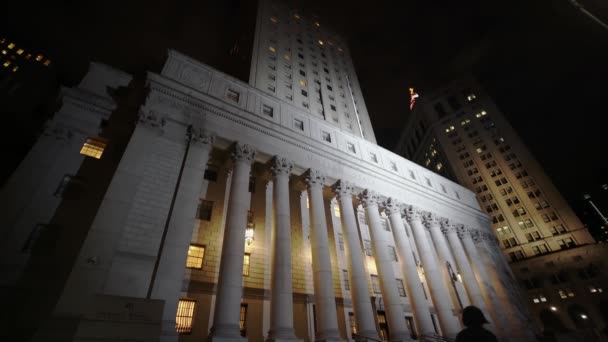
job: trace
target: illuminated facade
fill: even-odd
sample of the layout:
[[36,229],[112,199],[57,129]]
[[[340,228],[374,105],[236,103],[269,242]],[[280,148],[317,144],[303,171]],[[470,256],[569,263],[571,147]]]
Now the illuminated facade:
[[[560,194],[500,111],[479,85],[473,79],[463,79],[452,83],[431,94],[426,94],[418,103],[402,134],[395,151],[399,154],[429,169],[447,176],[475,192],[479,205],[491,218],[493,231],[516,276],[529,293],[529,303],[537,321],[541,325],[540,312],[550,306],[554,306],[564,313],[573,306],[581,305],[575,310],[588,313],[593,316],[597,327],[604,326],[602,315],[597,307],[598,299],[606,299],[602,293],[591,289],[607,283],[596,271],[592,277],[584,276],[586,268],[594,269],[600,266],[606,255],[601,245],[597,245],[587,230]],[[566,287],[577,287],[576,291],[562,297]],[[572,320],[565,320],[570,328],[576,328]],[[544,291],[545,295],[540,300],[539,293]],[[570,256],[579,262],[572,263]],[[564,274],[562,279],[555,274]]]
[[[463,306],[474,304],[483,309],[497,335],[505,341],[532,341],[532,330],[506,262],[491,232],[488,216],[479,209],[474,193],[375,144],[350,57],[327,61],[330,81],[321,81],[321,106],[301,106],[301,100],[285,99],[286,89],[298,89],[293,71],[291,87],[277,73],[275,94],[267,89],[268,49],[263,42],[263,25],[285,24],[279,32],[297,32],[299,27],[311,28],[303,64],[314,75],[316,59],[322,74],[323,57],[347,50],[338,37],[311,31],[324,25],[312,17],[264,0],[260,6],[250,85],[170,49],[161,73],[148,72],[145,86],[132,81],[131,76],[95,62],[78,87],[63,90],[63,106],[2,191],[2,294],[10,309],[1,333],[13,337],[28,331],[35,341],[135,340],[142,341],[279,341],[343,341],[358,336],[393,341],[408,341],[414,336],[439,334],[453,338],[462,327],[458,316]],[[334,122],[332,103],[354,109],[338,92],[348,86],[362,124],[361,130],[348,128],[345,111],[336,110],[338,122]],[[285,45],[277,40],[277,57],[285,54]],[[131,103],[141,96],[135,113]]]

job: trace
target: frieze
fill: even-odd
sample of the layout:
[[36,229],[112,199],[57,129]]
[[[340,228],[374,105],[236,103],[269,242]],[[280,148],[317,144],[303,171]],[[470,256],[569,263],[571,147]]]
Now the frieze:
[[156,111],[150,110],[145,110],[143,107],[139,112],[137,121],[138,123],[151,128],[158,128],[162,132],[164,127],[166,123],[166,117],[160,113]]

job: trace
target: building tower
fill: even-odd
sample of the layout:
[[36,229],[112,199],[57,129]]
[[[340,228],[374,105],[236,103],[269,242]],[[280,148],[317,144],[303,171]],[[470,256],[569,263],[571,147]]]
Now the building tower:
[[[63,341],[99,340],[184,341],[339,341],[362,338],[409,342],[414,336],[455,336],[462,328],[459,317],[462,308],[473,303],[484,310],[495,332],[506,341],[532,341],[528,318],[513,297],[518,295],[485,213],[480,210],[473,192],[377,145],[348,54],[338,60],[339,53],[348,51],[342,41],[328,31],[311,31],[324,25],[310,16],[284,6],[282,1],[261,1],[250,85],[171,49],[160,73],[147,72],[145,85],[106,65],[92,63],[88,74],[75,89],[65,89],[63,105],[0,194],[1,296],[8,304],[1,320],[4,340]],[[314,91],[320,93],[319,101],[304,102]],[[278,24],[276,39],[267,33]]]
[[[555,280],[544,281],[560,271],[545,266],[559,264],[561,270],[576,273],[581,266],[571,262],[570,256],[581,262],[580,255],[585,254],[585,265],[597,264],[602,248],[595,245],[595,241],[561,195],[501,112],[479,84],[473,78],[465,78],[451,83],[430,94],[426,94],[419,99],[394,151],[432,171],[442,174],[475,192],[479,205],[491,218],[492,229],[521,284],[530,290],[528,302],[536,313],[544,308],[535,304],[542,304],[548,307],[547,297],[554,306],[569,293],[574,296],[572,290],[566,290],[563,283],[550,298],[548,294],[539,295],[538,289],[548,282],[556,284]],[[592,312],[595,298],[583,298],[590,290],[584,278],[580,285],[581,300]],[[573,275],[568,281],[575,281],[578,276]],[[560,298],[551,302],[551,297]],[[562,279],[557,284],[567,281]]]

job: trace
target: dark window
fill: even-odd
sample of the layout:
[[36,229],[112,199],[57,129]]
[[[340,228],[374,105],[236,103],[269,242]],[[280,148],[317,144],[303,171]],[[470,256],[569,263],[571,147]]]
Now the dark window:
[[308,96],[308,92],[306,90],[302,89],[301,92],[302,95],[306,97]]
[[215,166],[209,165],[208,165],[204,173],[204,179],[209,181],[216,182],[218,174],[217,173],[217,169]]
[[200,204],[199,203],[198,215],[198,219],[201,220],[210,221],[211,219],[213,206],[213,202],[212,201],[202,200]]
[[447,114],[442,104],[440,103],[436,103],[434,107],[434,108],[438,115],[439,120],[440,119],[445,116],[447,115]]
[[302,76],[306,76],[306,75],[305,71],[301,70],[299,70],[300,75]]
[[460,104],[455,96],[449,96],[447,99],[447,101],[451,108],[455,111],[459,110],[461,108],[461,104]]

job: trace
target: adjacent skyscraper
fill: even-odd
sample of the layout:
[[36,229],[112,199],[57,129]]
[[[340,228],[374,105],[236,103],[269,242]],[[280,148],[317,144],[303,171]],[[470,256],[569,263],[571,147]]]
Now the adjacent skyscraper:
[[[521,284],[529,289],[529,303],[536,313],[549,308],[548,300],[554,309],[565,299],[574,298],[576,291],[578,296],[571,301],[585,302],[584,309],[577,308],[578,316],[595,311],[599,320],[596,307],[598,297],[588,298],[587,294],[597,294],[599,285],[588,285],[587,271],[595,269],[604,254],[600,245],[596,245],[588,231],[555,187],[541,166],[531,154],[513,128],[481,86],[473,78],[465,78],[451,83],[429,94],[424,94],[418,101],[396,147],[395,152],[431,170],[454,180],[475,192],[480,206],[491,218],[492,229]],[[542,287],[550,288],[550,284],[560,284],[553,290],[539,291]],[[594,283],[598,283],[597,273],[592,270]],[[569,282],[575,283],[578,291],[573,290]],[[564,313],[568,307],[567,303],[562,303]],[[568,277],[555,274],[572,273]],[[535,318],[541,323],[538,314]]]

